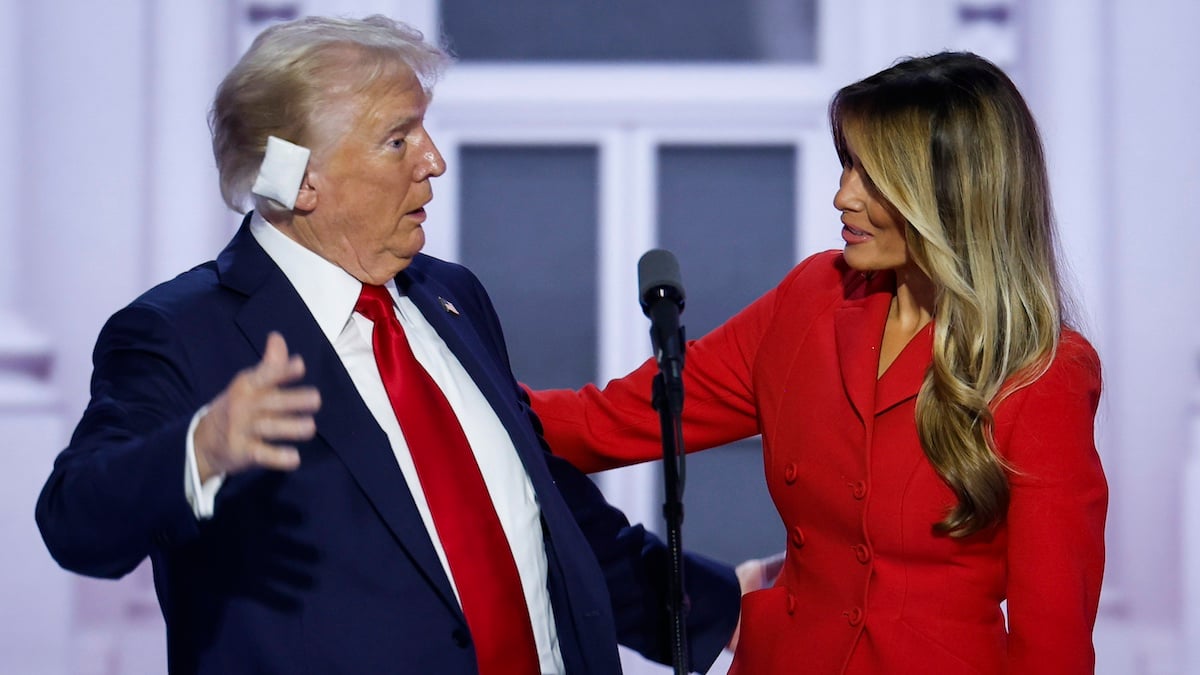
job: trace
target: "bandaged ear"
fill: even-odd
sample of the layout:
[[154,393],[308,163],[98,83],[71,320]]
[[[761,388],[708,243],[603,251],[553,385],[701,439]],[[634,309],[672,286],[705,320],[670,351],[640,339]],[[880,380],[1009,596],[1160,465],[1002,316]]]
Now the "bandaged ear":
[[251,190],[253,194],[273,200],[290,209],[294,208],[310,155],[310,150],[274,136],[269,136],[264,157],[255,182]]

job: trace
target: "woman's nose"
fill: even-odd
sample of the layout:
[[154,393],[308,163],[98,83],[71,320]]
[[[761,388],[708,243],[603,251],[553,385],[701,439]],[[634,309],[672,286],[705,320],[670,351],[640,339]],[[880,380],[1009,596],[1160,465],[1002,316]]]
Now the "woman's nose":
[[840,211],[853,211],[862,209],[863,201],[861,196],[862,188],[861,182],[857,177],[857,173],[849,169],[843,169],[838,188],[833,199],[833,206]]

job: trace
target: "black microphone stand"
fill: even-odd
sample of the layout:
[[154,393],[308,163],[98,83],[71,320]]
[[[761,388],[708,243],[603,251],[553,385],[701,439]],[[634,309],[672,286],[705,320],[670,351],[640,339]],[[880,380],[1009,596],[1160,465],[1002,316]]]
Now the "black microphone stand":
[[666,302],[658,302],[649,307],[647,312],[652,321],[651,336],[660,371],[653,380],[652,405],[659,413],[662,433],[664,490],[663,514],[666,523],[669,560],[667,600],[671,622],[670,631],[672,658],[675,675],[687,675],[689,662],[686,631],[687,599],[685,593],[681,528],[684,514],[682,498],[686,471],[681,419],[684,395],[682,376],[685,344],[684,331],[678,320],[679,308]]

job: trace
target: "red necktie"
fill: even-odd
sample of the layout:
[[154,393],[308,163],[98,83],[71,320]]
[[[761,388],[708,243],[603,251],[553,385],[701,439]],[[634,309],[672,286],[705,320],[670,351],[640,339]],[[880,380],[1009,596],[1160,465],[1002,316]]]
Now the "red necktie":
[[516,563],[472,451],[460,423],[440,388],[415,358],[393,308],[393,299],[385,287],[365,285],[354,309],[374,322],[373,347],[378,369],[409,449],[457,590],[474,644],[480,675],[531,675],[540,673],[538,653]]

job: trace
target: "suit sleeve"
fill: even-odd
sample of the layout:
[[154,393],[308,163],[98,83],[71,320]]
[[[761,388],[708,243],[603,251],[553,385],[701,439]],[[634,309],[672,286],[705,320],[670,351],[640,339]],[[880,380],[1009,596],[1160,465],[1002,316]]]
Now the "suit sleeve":
[[1008,515],[1008,584],[1009,660],[1007,672],[1062,675],[1093,672],[1095,659],[1091,636],[1096,616],[1104,564],[1104,530],[1108,495],[1106,482],[1093,439],[1094,421],[1101,390],[1099,359],[1080,336],[1068,332],[1049,371],[1029,387],[1014,420],[1006,458],[1014,468],[1010,478],[1011,494]]
[[93,355],[94,365],[90,402],[67,448],[60,453],[36,504],[36,521],[53,558],[66,569],[86,575],[115,579],[131,571],[156,547],[195,536],[198,530],[184,491],[185,436],[191,417],[200,406],[192,398],[186,374],[188,369],[169,321],[150,308],[133,306],[114,315],[101,332]]
[[[685,353],[683,435],[686,451],[691,452],[719,446],[761,433],[753,379],[759,348],[781,306],[789,304],[789,294],[797,291],[813,262],[829,261],[829,256],[814,256],[797,266],[784,281],[699,340],[689,342]],[[652,358],[627,375],[611,381],[602,389],[590,384],[577,391],[565,390],[531,391],[532,404],[545,427],[545,436],[553,451],[588,473],[658,459],[662,456],[658,413],[651,407],[651,388],[658,367]]]
[[[667,611],[669,552],[663,541],[639,525],[631,525],[622,513],[607,503],[593,482],[563,459],[548,455],[548,461],[558,487],[595,554],[604,573],[617,631],[618,642],[659,663],[671,665],[670,615]],[[686,618],[690,671],[706,672],[732,636],[740,612],[740,587],[731,567],[697,554],[685,552],[683,575],[689,609]]]

